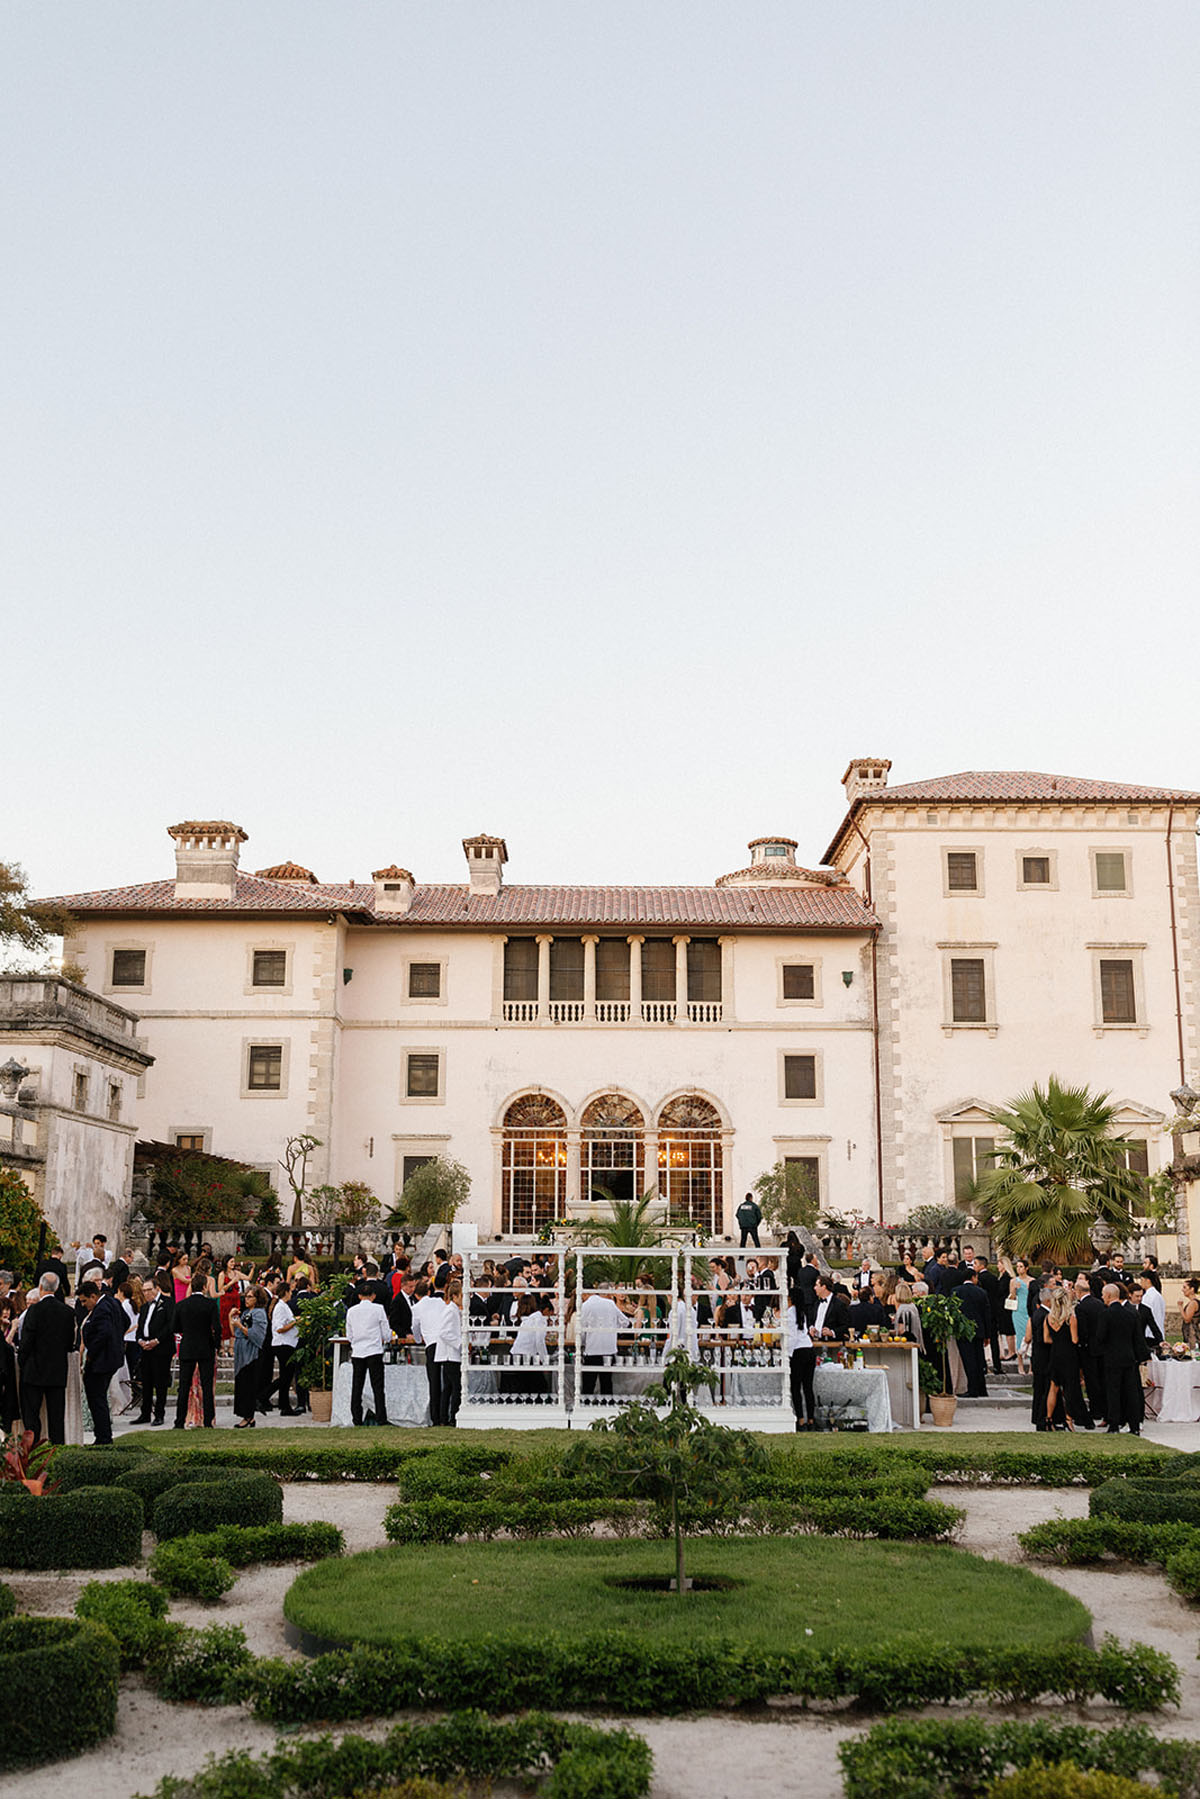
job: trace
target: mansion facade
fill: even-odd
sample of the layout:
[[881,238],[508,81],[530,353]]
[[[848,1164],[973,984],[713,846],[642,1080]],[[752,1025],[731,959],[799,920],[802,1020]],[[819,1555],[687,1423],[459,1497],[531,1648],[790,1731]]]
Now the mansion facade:
[[422,1158],[447,1153],[467,1165],[480,1235],[525,1235],[590,1205],[597,1188],[625,1198],[655,1186],[672,1214],[710,1236],[730,1233],[737,1203],[758,1174],[782,1159],[801,1163],[826,1210],[901,1221],[912,1207],[962,1197],[993,1146],[987,1111],[1051,1073],[1111,1093],[1136,1166],[1152,1171],[1170,1158],[1169,1091],[1200,1074],[1196,981],[1200,920],[1196,843],[1200,795],[1024,772],[968,773],[890,788],[887,760],[859,758],[845,772],[845,813],[819,867],[801,866],[788,836],[755,839],[748,864],[706,886],[519,886],[507,882],[504,839],[484,835],[465,839],[466,880],[424,885],[401,865],[382,866],[368,883],[326,883],[295,862],[242,872],[243,830],[224,820],[174,825],[175,877],[55,899],[74,919],[63,953],[98,994],[136,1014],[147,1063],[135,1102],[139,1136],[238,1158],[274,1172],[289,1135],[316,1135],[309,1182],[365,1180],[388,1206]]

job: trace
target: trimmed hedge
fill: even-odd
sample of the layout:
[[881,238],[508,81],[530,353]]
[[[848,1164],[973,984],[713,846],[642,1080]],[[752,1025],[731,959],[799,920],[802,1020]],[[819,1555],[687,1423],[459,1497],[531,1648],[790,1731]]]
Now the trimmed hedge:
[[419,1637],[388,1647],[363,1646],[323,1654],[303,1664],[266,1660],[257,1663],[249,1686],[255,1714],[278,1724],[371,1717],[413,1707],[466,1703],[488,1710],[605,1708],[632,1714],[709,1710],[786,1695],[825,1701],[851,1697],[870,1709],[890,1710],[970,1698],[988,1698],[1015,1705],[1050,1696],[1080,1702],[1097,1695],[1131,1712],[1154,1710],[1179,1700],[1179,1673],[1170,1657],[1139,1643],[1125,1649],[1110,1637],[1098,1650],[1079,1644],[1056,1644],[1043,1649],[953,1648],[933,1641],[822,1652],[801,1647],[785,1655],[761,1653],[729,1642],[695,1645],[686,1652],[621,1630],[566,1644],[552,1636],[522,1641],[503,1634],[458,1643]]
[[1107,1555],[1127,1562],[1142,1563],[1166,1562],[1167,1558],[1200,1542],[1200,1532],[1190,1525],[1171,1523],[1152,1524],[1111,1516],[1084,1519],[1052,1519],[1037,1525],[1017,1537],[1023,1552],[1032,1559],[1060,1566],[1080,1566],[1099,1562]]
[[234,1569],[260,1562],[316,1561],[344,1553],[344,1539],[340,1530],[326,1522],[225,1527],[215,1531],[171,1539],[158,1544],[151,1558],[151,1575],[172,1595],[216,1599],[234,1583]]
[[161,1637],[169,1599],[163,1588],[142,1579],[106,1582],[90,1582],[82,1589],[75,1606],[76,1616],[93,1621],[109,1630],[118,1643],[123,1670],[142,1666],[151,1648]]
[[242,1627],[216,1624],[197,1631],[172,1622],[151,1646],[145,1662],[147,1682],[166,1700],[214,1705],[239,1703],[246,1696],[247,1677],[255,1664]]
[[1019,1772],[998,1781],[988,1788],[987,1799],[1146,1799],[1146,1788],[1139,1780],[1101,1771],[1082,1771],[1071,1761],[1057,1764],[1031,1763]]
[[0,1566],[32,1570],[117,1567],[138,1563],[142,1552],[142,1504],[136,1495],[111,1486],[76,1489],[69,1493],[35,1497],[23,1491],[0,1507]]
[[16,1601],[12,1589],[0,1582],[0,1620],[10,1617],[16,1612]]
[[1144,1772],[1158,1773],[1173,1789],[1194,1791],[1200,1780],[1200,1744],[1184,1740],[1160,1741],[1145,1727],[1125,1726],[1107,1729],[1044,1722],[987,1724],[974,1720],[947,1722],[890,1720],[839,1747],[846,1799],[975,1799],[997,1780],[1035,1764],[1073,1763],[1076,1768],[1105,1771],[1132,1780]]
[[281,1487],[272,1475],[253,1470],[226,1473],[221,1480],[191,1480],[162,1492],[154,1502],[155,1531],[160,1540],[211,1531],[225,1525],[266,1525],[282,1523],[283,1499]]
[[81,1488],[114,1485],[136,1464],[140,1465],[151,1459],[146,1452],[107,1445],[86,1447],[75,1445],[64,1445],[56,1448],[50,1461],[48,1472],[50,1483],[57,1483],[57,1491],[64,1494]]
[[645,1740],[622,1729],[604,1730],[535,1714],[503,1724],[476,1712],[461,1712],[432,1724],[400,1723],[380,1742],[353,1736],[277,1746],[273,1752],[256,1757],[245,1751],[229,1752],[186,1779],[167,1777],[156,1790],[155,1799],[284,1799],[349,1799],[366,1791],[387,1790],[394,1782],[413,1778],[481,1782],[528,1782],[536,1778],[542,1799],[642,1799],[649,1790],[654,1761]]
[[166,1457],[141,1456],[135,1458],[125,1457],[126,1468],[116,1478],[114,1485],[137,1493],[143,1504],[146,1527],[155,1531],[155,1505],[162,1494],[181,1486],[220,1479],[239,1478],[248,1471],[226,1464],[192,1470],[181,1470],[172,1466]]
[[76,1755],[110,1735],[115,1728],[120,1661],[117,1643],[105,1628],[86,1620],[20,1617],[0,1622],[0,1769],[7,1770]]
[[1113,1517],[1146,1524],[1177,1523],[1200,1527],[1200,1490],[1190,1481],[1145,1482],[1110,1478],[1090,1494],[1089,1513],[1091,1517]]
[[1181,1598],[1194,1603],[1200,1603],[1200,1533],[1193,1544],[1168,1555],[1164,1564],[1165,1571],[1169,1584]]

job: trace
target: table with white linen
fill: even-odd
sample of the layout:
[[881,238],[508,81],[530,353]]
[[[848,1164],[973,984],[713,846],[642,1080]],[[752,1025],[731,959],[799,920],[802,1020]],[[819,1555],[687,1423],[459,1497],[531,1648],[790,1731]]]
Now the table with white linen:
[[1185,1360],[1151,1360],[1149,1364],[1151,1382],[1145,1393],[1147,1413],[1161,1423],[1183,1423],[1200,1421],[1200,1364],[1189,1358]]
[[[428,1377],[423,1363],[385,1362],[384,1372],[385,1398],[388,1422],[395,1425],[415,1427],[430,1424]],[[346,1354],[335,1367],[331,1422],[335,1425],[352,1425],[351,1405],[352,1360]],[[364,1384],[362,1403],[363,1414],[375,1407],[369,1371]]]
[[818,1407],[829,1407],[835,1411],[852,1406],[864,1410],[869,1432],[890,1433],[893,1425],[887,1370],[882,1367],[847,1368],[837,1363],[821,1363],[816,1367],[814,1377],[814,1393]]

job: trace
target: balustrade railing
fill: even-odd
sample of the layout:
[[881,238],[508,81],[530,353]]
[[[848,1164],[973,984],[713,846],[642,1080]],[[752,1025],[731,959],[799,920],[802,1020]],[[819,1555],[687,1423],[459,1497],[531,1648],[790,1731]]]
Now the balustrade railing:
[[631,1012],[631,1003],[627,1000],[596,1000],[596,1020],[602,1023],[621,1023],[628,1022]]
[[548,1004],[548,1015],[554,1022],[580,1022],[584,1016],[584,1002],[580,1000],[557,1001],[551,1000]]
[[649,1023],[671,1023],[675,1021],[677,1008],[675,1000],[663,1001],[651,1001],[643,1000],[641,1006],[642,1021]]
[[505,1022],[536,1022],[538,1015],[538,1004],[536,1000],[504,1000],[503,1005],[503,1015]]
[[689,1023],[719,1023],[722,1019],[722,1002],[688,1001],[686,1010]]

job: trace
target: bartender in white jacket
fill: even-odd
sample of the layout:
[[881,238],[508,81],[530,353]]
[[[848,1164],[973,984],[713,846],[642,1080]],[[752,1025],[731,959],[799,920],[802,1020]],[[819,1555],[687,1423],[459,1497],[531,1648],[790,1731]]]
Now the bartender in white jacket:
[[388,1424],[385,1389],[384,1351],[390,1344],[392,1334],[386,1311],[374,1296],[374,1289],[365,1288],[355,1304],[349,1307],[346,1314],[346,1328],[352,1362],[351,1414],[354,1426],[363,1425],[362,1398],[366,1375],[370,1375],[375,1411],[368,1415],[368,1422]]
[[440,1374],[439,1390],[441,1410],[440,1416],[434,1418],[432,1423],[455,1427],[461,1398],[461,1370],[463,1333],[462,1282],[452,1277],[446,1284],[443,1312],[437,1324],[435,1358]]

